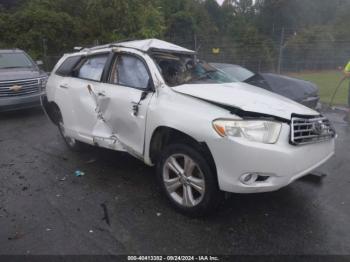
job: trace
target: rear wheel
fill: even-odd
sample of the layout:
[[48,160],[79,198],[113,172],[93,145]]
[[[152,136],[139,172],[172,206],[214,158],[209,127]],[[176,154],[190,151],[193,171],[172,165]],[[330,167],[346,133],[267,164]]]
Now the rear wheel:
[[163,191],[175,208],[186,215],[195,216],[202,216],[211,212],[217,208],[222,199],[223,193],[219,189],[217,183],[216,175],[211,169],[204,157],[196,150],[184,144],[178,144],[176,145],[170,145],[164,150],[157,167],[158,178]]

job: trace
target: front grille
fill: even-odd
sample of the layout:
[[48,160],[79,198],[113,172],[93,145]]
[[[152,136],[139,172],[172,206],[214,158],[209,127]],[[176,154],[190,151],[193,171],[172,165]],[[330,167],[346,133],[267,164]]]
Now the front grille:
[[291,143],[295,145],[301,145],[313,143],[323,142],[335,137],[336,133],[329,120],[325,117],[320,116],[322,117],[312,118],[293,117],[291,124]]
[[4,81],[0,81],[0,98],[6,97],[10,97],[23,96],[33,94],[40,92],[40,90],[39,79],[26,79],[24,80]]

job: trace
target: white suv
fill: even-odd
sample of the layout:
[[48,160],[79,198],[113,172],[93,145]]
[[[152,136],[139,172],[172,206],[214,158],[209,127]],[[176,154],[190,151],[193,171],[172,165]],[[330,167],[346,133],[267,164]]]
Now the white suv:
[[260,88],[239,82],[235,82],[203,61],[197,60],[195,52],[157,39],[117,43],[82,50],[76,53],[65,55],[57,64],[47,83],[47,97],[42,97],[42,102],[48,115],[58,127],[68,146],[74,150],[81,150],[83,143],[120,151],[126,151],[151,166],[156,165],[160,184],[166,196],[177,209],[189,215],[201,215],[216,207],[222,198],[223,191],[237,193],[258,193],[278,190],[310,172],[328,160],[334,153],[334,142],[336,134],[329,121],[317,112],[293,101]]

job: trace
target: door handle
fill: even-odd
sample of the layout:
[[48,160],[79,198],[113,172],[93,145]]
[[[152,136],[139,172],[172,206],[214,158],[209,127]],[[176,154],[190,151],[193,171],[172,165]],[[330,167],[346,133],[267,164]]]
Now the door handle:
[[60,88],[67,89],[69,88],[67,84],[66,84],[59,85]]

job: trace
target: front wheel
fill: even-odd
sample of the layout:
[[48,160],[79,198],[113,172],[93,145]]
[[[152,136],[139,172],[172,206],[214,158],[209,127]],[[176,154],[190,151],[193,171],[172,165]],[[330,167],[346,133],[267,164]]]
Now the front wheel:
[[222,199],[223,193],[219,190],[217,182],[216,175],[207,163],[206,159],[196,150],[184,144],[169,145],[163,152],[158,163],[157,169],[158,179],[164,193],[176,209],[185,214],[191,216],[203,216],[215,210],[218,206]]

